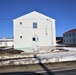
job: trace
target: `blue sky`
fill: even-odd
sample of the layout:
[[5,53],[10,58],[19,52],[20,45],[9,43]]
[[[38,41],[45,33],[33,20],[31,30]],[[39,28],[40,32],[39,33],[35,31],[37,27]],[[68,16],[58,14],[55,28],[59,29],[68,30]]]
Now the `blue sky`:
[[72,29],[76,28],[76,0],[0,0],[0,38],[6,37],[7,38],[12,38],[13,36],[13,25],[12,20],[16,18],[26,14],[30,12],[35,11],[39,12],[52,18],[56,19],[56,36],[62,36],[63,33],[71,29]]

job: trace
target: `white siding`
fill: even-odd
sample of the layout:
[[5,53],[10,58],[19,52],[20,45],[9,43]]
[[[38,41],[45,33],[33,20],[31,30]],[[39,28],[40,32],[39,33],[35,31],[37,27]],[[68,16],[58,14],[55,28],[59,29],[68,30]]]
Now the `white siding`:
[[[34,44],[38,46],[54,46],[56,44],[56,40],[55,37],[56,39],[55,35],[56,37],[55,32],[55,20],[54,20],[50,18],[50,20],[47,16],[46,18],[40,15],[36,12],[35,14],[31,14],[34,16],[30,17],[32,16],[30,15],[26,17],[28,18],[27,20],[25,15],[25,17],[23,16],[20,18],[13,20],[14,22],[14,48],[31,48],[35,45]],[[35,42],[32,41],[33,36],[34,37],[38,37],[39,41]],[[37,22],[37,29],[34,29],[33,26],[33,22]],[[19,23],[22,22],[22,24]],[[19,37],[22,36],[22,38]],[[46,34],[47,32],[47,36]]]
[[9,47],[12,47],[14,44],[13,39],[0,39],[0,47],[7,47],[5,46]]

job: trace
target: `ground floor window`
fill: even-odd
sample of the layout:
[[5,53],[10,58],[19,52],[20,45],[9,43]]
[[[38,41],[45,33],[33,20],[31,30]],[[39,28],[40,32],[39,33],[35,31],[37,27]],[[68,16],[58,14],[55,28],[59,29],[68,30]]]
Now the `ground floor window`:
[[75,39],[73,39],[73,42],[75,42]]
[[34,41],[36,41],[36,38],[34,37],[31,39]]
[[19,37],[22,38],[22,36]]

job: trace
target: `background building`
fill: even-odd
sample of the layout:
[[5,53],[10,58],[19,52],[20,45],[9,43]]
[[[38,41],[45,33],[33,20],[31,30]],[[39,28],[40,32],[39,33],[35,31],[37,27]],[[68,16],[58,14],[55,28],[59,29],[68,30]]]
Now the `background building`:
[[73,45],[71,44],[76,44],[76,29],[72,29],[74,30],[70,30],[64,33],[63,36],[63,44],[65,44],[70,45],[70,44]]
[[14,43],[13,39],[7,38],[3,38],[1,39],[0,40],[0,47],[13,47]]
[[14,48],[20,50],[30,51],[33,50],[31,51],[36,50],[39,48],[44,48],[42,49],[49,47],[57,45],[56,44],[56,40],[55,25],[55,20],[42,14],[35,11],[32,12],[20,17],[13,20],[14,30]]

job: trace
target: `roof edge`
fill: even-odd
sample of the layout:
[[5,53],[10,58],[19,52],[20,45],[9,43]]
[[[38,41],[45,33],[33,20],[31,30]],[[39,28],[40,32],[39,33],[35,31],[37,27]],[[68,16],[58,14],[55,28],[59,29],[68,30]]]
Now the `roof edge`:
[[70,29],[72,30],[67,31],[64,33],[62,34],[66,34],[67,33],[76,31],[76,27],[75,29]]
[[[32,13],[36,13],[35,12],[47,17],[47,19],[51,20],[56,21],[55,19],[48,16],[36,11],[31,11],[33,12],[30,12],[24,15],[28,15]],[[14,21],[20,18],[21,17],[25,16],[23,15],[19,17],[12,20],[13,21]]]

